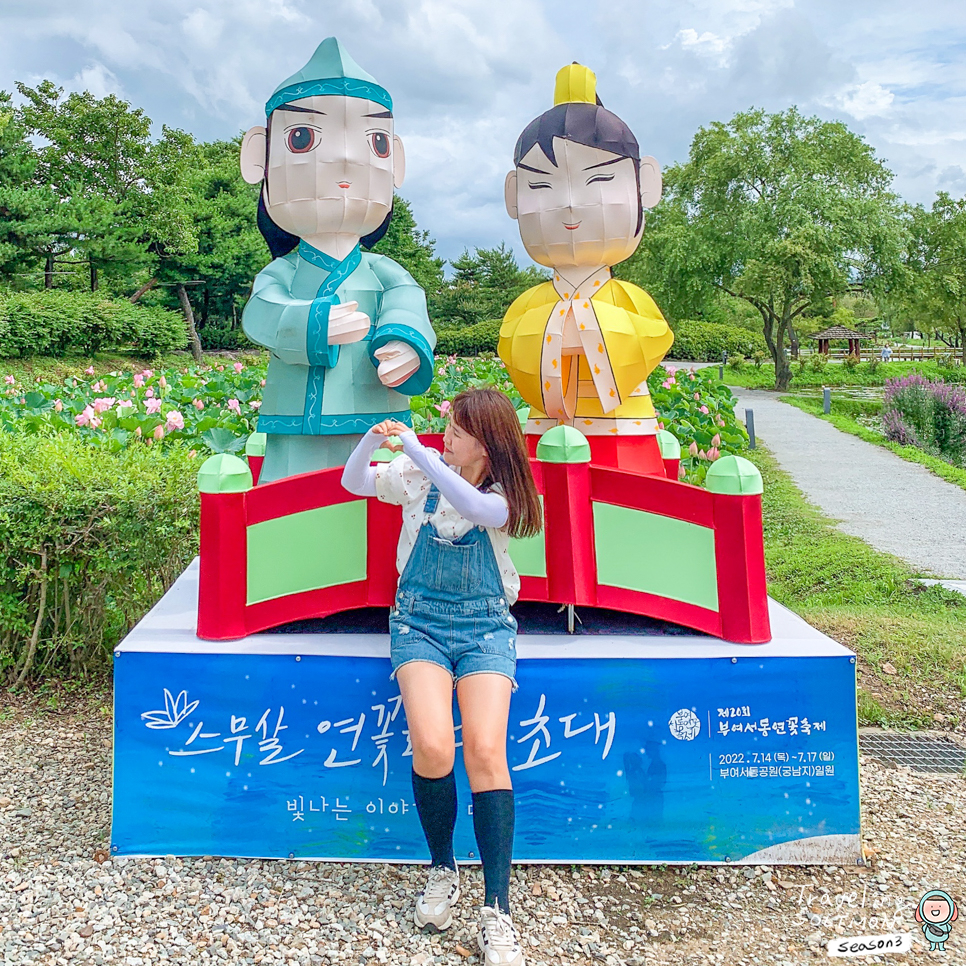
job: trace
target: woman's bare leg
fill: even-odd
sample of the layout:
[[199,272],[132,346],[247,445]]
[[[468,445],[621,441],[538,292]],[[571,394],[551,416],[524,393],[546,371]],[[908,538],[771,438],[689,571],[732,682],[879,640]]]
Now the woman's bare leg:
[[396,675],[403,701],[413,753],[413,767],[418,775],[428,778],[440,778],[452,771],[455,754],[455,743],[452,707],[453,686],[452,677],[442,666],[426,661],[414,661],[400,666]]
[[512,787],[507,761],[507,725],[512,682],[504,675],[493,673],[476,673],[463,678],[456,684],[462,723],[463,759],[473,793]]

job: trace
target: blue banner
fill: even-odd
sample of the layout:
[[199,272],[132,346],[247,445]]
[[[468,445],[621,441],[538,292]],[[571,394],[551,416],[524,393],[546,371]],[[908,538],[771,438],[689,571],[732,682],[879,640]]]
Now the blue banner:
[[[854,665],[845,657],[696,658],[521,659],[511,709],[508,748],[517,804],[516,862],[738,861],[766,849],[796,843],[790,855],[831,862],[858,851],[859,815]],[[115,661],[115,748],[112,850],[121,855],[215,855],[413,861],[427,858],[411,788],[411,754],[402,702],[386,658],[334,655],[123,652]],[[468,784],[458,753],[459,817],[455,839],[458,859],[476,859]]]

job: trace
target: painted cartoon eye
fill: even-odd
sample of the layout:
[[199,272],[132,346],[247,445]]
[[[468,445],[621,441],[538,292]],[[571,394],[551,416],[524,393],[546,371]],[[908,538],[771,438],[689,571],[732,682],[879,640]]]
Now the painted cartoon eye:
[[286,142],[289,150],[294,153],[307,153],[317,146],[318,140],[317,132],[308,127],[294,127],[287,134]]
[[374,154],[380,158],[388,158],[391,146],[388,134],[381,132],[373,132],[369,137],[371,147]]
[[599,174],[589,178],[587,181],[587,185],[597,182],[601,182],[612,181],[616,177],[612,174]]

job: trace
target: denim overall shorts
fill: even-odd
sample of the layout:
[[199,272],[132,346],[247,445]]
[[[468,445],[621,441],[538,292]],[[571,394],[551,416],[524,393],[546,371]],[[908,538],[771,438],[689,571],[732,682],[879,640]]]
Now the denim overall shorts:
[[510,678],[516,691],[515,679],[517,623],[510,611],[490,538],[483,526],[475,526],[457,541],[442,538],[427,518],[437,510],[440,493],[433,485],[424,503],[424,520],[399,582],[395,605],[390,614],[392,679],[402,665],[415,661],[431,662],[445,668],[453,677],[454,683],[467,676],[483,673],[496,673]]

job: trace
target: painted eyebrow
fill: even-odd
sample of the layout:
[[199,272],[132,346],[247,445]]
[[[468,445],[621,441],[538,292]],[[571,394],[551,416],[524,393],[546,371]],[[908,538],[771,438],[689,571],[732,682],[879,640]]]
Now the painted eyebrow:
[[623,157],[619,157],[614,159],[589,166],[582,170],[587,171],[592,170],[598,168],[615,164],[627,159]]
[[516,166],[522,169],[539,174],[548,175],[551,173],[537,168],[532,167],[521,162]]
[[362,115],[367,118],[392,118],[393,116],[392,111],[387,110],[387,111],[380,112]]
[[325,116],[325,112],[310,109],[290,104],[284,104],[279,106],[276,110],[283,110],[289,112],[314,114],[318,115]]

